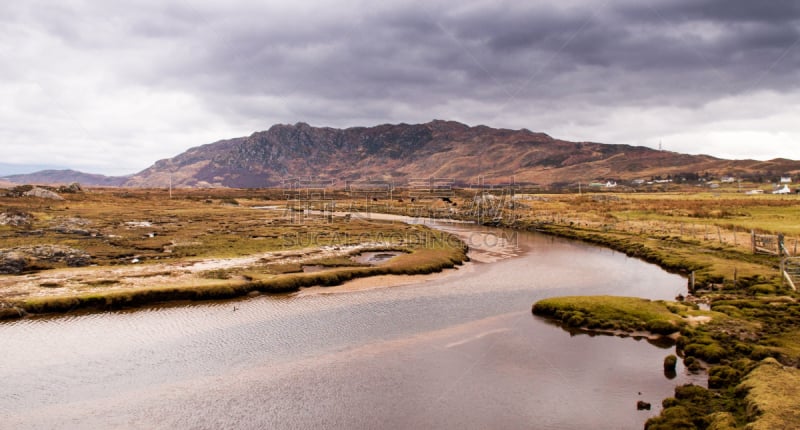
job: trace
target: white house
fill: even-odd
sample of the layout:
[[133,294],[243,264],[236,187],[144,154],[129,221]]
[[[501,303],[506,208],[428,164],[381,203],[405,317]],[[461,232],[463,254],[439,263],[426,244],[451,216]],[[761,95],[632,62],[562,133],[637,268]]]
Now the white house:
[[783,187],[775,191],[773,191],[773,194],[787,194],[791,193],[791,191],[787,185],[784,185]]
[[780,179],[780,183],[785,184],[792,183],[792,178],[790,177],[781,177]]

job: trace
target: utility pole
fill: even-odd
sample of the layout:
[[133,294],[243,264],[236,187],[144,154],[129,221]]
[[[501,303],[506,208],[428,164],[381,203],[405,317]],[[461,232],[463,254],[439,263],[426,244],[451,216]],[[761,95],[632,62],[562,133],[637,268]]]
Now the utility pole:
[[170,173],[169,178],[169,199],[172,199],[172,173]]

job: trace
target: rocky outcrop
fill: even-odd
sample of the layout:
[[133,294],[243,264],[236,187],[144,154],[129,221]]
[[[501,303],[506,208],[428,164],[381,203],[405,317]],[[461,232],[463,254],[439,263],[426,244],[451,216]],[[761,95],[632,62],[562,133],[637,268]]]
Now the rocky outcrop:
[[68,185],[59,187],[58,190],[61,193],[69,193],[71,194],[83,192],[83,189],[81,185],[77,182],[73,182]]
[[7,225],[17,227],[26,227],[30,226],[34,218],[32,214],[25,212],[11,209],[0,213],[0,225]]
[[73,248],[59,245],[35,245],[31,246],[23,246],[5,249],[0,250],[0,274],[19,274],[27,271],[60,266],[75,267],[80,267],[89,265],[91,261],[91,256],[83,250]]
[[42,188],[38,187],[34,187],[33,189],[24,193],[23,196],[28,197],[35,197],[39,198],[55,200],[59,200],[60,201],[65,199],[55,192]]
[[28,260],[22,253],[11,250],[6,250],[4,251],[0,251],[0,274],[18,274],[24,272],[28,264]]

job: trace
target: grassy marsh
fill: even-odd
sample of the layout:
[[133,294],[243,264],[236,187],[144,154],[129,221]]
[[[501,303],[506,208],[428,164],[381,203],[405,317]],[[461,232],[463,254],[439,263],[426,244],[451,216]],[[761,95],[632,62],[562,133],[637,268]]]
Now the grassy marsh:
[[[800,386],[797,375],[800,359],[800,295],[782,285],[778,270],[780,257],[752,253],[749,233],[785,234],[788,251],[793,254],[800,229],[800,201],[797,196],[745,196],[735,193],[685,193],[629,194],[545,195],[527,210],[517,210],[515,226],[599,244],[654,263],[668,270],[686,275],[695,273],[696,289],[693,300],[709,304],[711,320],[701,325],[681,324],[677,347],[688,369],[709,371],[708,387],[686,386],[676,388],[675,397],[664,400],[661,415],[648,421],[646,429],[696,429],[789,428],[800,426],[800,419],[792,412],[800,406],[796,393]],[[604,327],[627,332],[648,327],[645,321],[652,317],[652,303],[635,303],[603,298],[553,298],[534,306],[567,325],[578,322],[587,329],[590,323],[601,332]]]
[[[42,245],[67,247],[90,254],[89,267],[67,267],[67,262],[38,260],[31,257],[21,275],[0,275],[0,307],[4,318],[18,317],[23,313],[64,312],[81,308],[113,309],[169,300],[202,300],[235,297],[255,291],[282,293],[313,285],[331,286],[360,277],[389,274],[425,274],[452,267],[466,260],[466,249],[463,243],[449,234],[399,222],[300,215],[285,209],[285,202],[271,200],[275,194],[261,190],[176,190],[172,198],[162,190],[90,189],[82,193],[66,194],[64,202],[32,198],[0,197],[0,213],[25,214],[24,223],[0,226],[0,250],[13,250]],[[379,266],[358,264],[350,259],[350,255],[367,250],[399,250],[405,253]],[[322,272],[303,273],[303,266],[321,266]],[[262,206],[273,206],[278,210],[264,210]]]

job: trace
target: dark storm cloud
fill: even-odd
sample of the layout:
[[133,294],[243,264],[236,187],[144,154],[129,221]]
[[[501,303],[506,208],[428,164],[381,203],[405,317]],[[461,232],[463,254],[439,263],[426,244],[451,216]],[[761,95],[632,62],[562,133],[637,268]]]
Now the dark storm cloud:
[[[789,96],[800,92],[800,3],[795,1],[707,0],[610,1],[562,0],[558,2],[470,1],[367,2],[362,0],[302,2],[90,1],[0,3],[0,95],[14,102],[0,114],[5,127],[0,136],[21,148],[34,147],[27,142],[56,142],[62,137],[51,130],[53,121],[72,134],[72,145],[88,145],[92,142],[127,147],[143,140],[157,143],[160,136],[177,136],[164,157],[205,141],[177,142],[196,123],[209,129],[197,136],[231,137],[229,133],[245,134],[277,122],[305,121],[317,125],[344,126],[449,118],[466,122],[567,133],[561,137],[599,140],[620,139],[625,143],[659,140],[667,128],[701,130],[711,122],[740,120],[748,115],[785,117],[766,97],[758,108],[745,101],[765,92]],[[753,124],[752,133],[781,132],[788,122],[781,118],[766,125]],[[631,117],[636,111],[651,112],[649,122]],[[614,127],[626,129],[625,135],[607,132]]]
[[595,85],[598,102],[627,104],[655,100],[690,104],[713,96],[762,89],[796,88],[799,81],[795,79],[800,50],[790,49],[798,42],[798,7],[792,2],[773,2],[761,6],[749,1],[679,2],[589,2],[562,9],[550,6],[482,5],[460,12],[458,4],[413,8],[397,4],[375,10],[359,3],[342,6],[347,12],[328,17],[324,11],[315,16],[282,16],[266,8],[247,9],[251,16],[234,19],[197,12],[193,37],[199,37],[183,57],[179,54],[155,74],[172,85],[200,86],[207,90],[244,95],[265,94],[289,97],[300,95],[333,101],[393,98],[393,102],[436,104],[453,97],[504,103],[511,95],[522,100],[574,96],[573,88],[550,85],[570,76],[580,80],[588,73],[604,78]]

